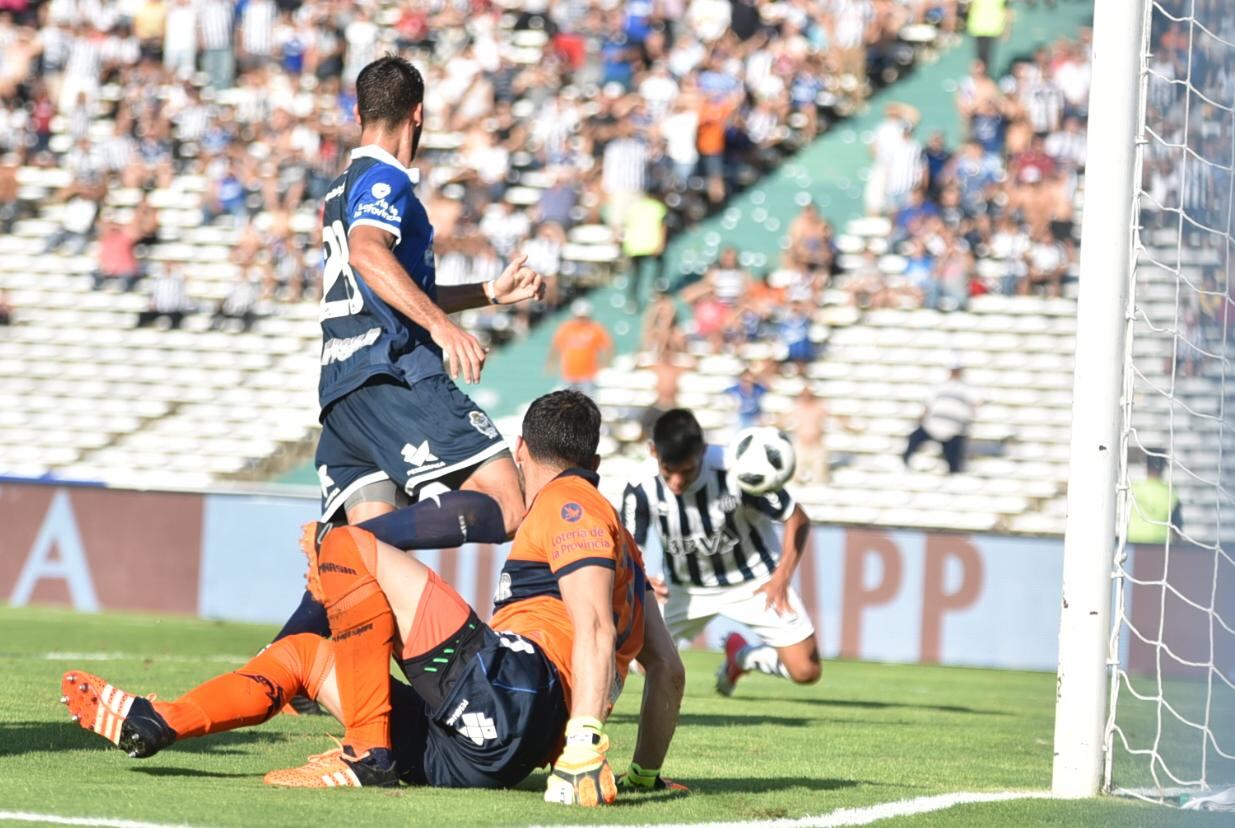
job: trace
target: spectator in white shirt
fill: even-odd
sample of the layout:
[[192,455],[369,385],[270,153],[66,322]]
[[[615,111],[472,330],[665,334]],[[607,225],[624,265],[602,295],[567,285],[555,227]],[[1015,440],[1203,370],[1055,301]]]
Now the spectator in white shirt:
[[235,71],[235,62],[233,50],[233,7],[230,0],[200,0],[197,9],[198,17],[197,21],[202,49],[202,70],[209,76],[211,86],[217,90],[232,87]]
[[606,196],[608,224],[617,229],[622,226],[627,207],[644,192],[647,160],[647,151],[643,142],[635,136],[633,124],[625,118],[618,123],[618,137],[606,146],[602,162],[602,187]]
[[955,474],[963,470],[968,431],[974,419],[978,403],[977,394],[963,381],[963,366],[955,364],[950,371],[948,380],[938,389],[928,403],[916,429],[909,436],[901,459],[908,466],[911,458],[923,444],[932,440],[940,445],[950,474]]

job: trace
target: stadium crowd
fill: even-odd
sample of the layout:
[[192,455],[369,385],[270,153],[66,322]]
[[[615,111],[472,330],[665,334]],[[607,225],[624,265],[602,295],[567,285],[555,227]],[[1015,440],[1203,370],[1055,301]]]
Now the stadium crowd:
[[[1061,296],[1063,284],[1077,263],[1075,208],[1085,165],[1090,36],[1086,30],[1077,41],[1062,40],[1013,63],[1005,76],[993,78],[979,59],[957,85],[956,104],[964,138],[959,146],[949,146],[943,132],[934,132],[923,143],[916,134],[919,115],[911,105],[890,102],[869,143],[872,163],[864,195],[867,214],[888,219],[887,256],[866,247],[848,267],[840,267],[844,255],[832,224],[809,202],[788,225],[777,267],[755,272],[732,247],[723,249],[701,279],[683,292],[692,314],[683,324],[684,335],[708,352],[731,351],[748,342],[772,342],[776,358],[794,373],[816,356],[818,345],[810,333],[828,288],[842,289],[857,309],[921,307],[948,310],[964,308],[970,296],[986,293]],[[654,350],[667,345],[664,336],[644,346]]]
[[[311,214],[357,138],[353,84],[359,68],[385,50],[400,51],[422,67],[429,93],[418,193],[436,222],[440,282],[450,284],[488,279],[516,249],[524,249],[550,281],[549,305],[570,300],[575,276],[589,267],[563,257],[573,227],[606,224],[630,257],[656,263],[666,230],[699,217],[862,100],[889,68],[907,61],[897,33],[907,24],[927,20],[953,26],[956,0],[816,0],[764,3],[742,0],[443,2],[424,4],[342,3],[325,0],[52,0],[9,3],[0,15],[0,149],[6,154],[0,181],[0,220],[6,229],[39,206],[22,201],[11,184],[20,165],[65,167],[72,181],[53,196],[64,207],[62,227],[46,244],[79,255],[97,240],[95,285],[132,289],[150,272],[150,244],[177,237],[143,195],[131,210],[113,211],[109,195],[122,187],[148,193],[186,175],[203,180],[202,219],[229,229],[240,297],[287,301],[316,296],[320,261],[314,221],[296,222],[297,213]],[[523,331],[540,308],[511,317],[494,310],[474,321],[494,338]]]
[[[1142,224],[1153,231],[1166,229],[1168,238],[1179,234],[1192,255],[1207,259],[1199,281],[1191,278],[1177,298],[1181,339],[1175,358],[1179,371],[1187,376],[1200,375],[1220,360],[1224,341],[1235,336],[1235,281],[1231,277],[1228,244],[1235,231],[1235,208],[1231,194],[1235,155],[1232,151],[1235,128],[1230,114],[1235,108],[1235,23],[1226,4],[1212,0],[1199,0],[1195,5],[1175,0],[1161,4],[1161,13],[1154,15],[1146,101],[1148,137],[1146,142],[1141,204]],[[1168,255],[1161,265],[1172,269],[1186,261],[1181,249],[1178,262]],[[1188,16],[1193,16],[1197,22],[1190,26]]]

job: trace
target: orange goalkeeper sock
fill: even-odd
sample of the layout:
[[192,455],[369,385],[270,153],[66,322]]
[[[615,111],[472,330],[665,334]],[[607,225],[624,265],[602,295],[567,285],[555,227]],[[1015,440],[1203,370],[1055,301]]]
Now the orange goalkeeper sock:
[[200,685],[173,702],[154,702],[155,708],[180,739],[196,737],[261,723],[276,715],[291,697],[302,691],[315,698],[322,681],[334,664],[331,642],[313,634],[299,634],[282,639],[270,645],[237,671],[216,677]]
[[345,730],[344,742],[358,756],[373,748],[390,749],[390,663],[396,632],[394,615],[375,578],[377,547],[373,534],[353,528],[341,528],[329,533],[318,552],[318,568],[333,639],[337,678]]

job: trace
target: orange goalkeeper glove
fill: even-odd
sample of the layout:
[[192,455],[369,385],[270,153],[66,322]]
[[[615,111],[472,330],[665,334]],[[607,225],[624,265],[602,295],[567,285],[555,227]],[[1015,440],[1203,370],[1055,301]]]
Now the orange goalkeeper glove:
[[550,773],[544,798],[546,802],[570,805],[594,806],[613,803],[617,795],[617,785],[613,772],[606,759],[609,741],[599,720],[589,717],[575,717],[568,722],[566,730],[566,745]]

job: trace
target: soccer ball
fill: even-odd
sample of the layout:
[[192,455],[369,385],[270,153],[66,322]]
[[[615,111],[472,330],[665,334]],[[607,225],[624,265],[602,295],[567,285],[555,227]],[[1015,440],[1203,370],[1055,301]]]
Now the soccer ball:
[[725,463],[730,474],[744,493],[758,496],[780,489],[793,477],[796,464],[795,452],[791,441],[783,432],[771,427],[752,427],[740,431],[725,450]]

